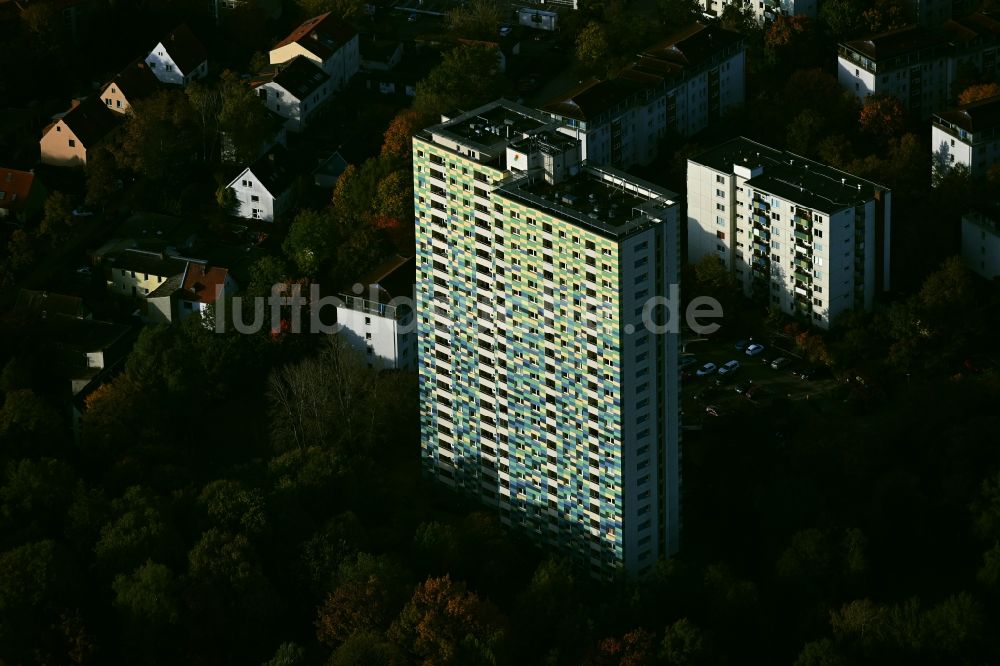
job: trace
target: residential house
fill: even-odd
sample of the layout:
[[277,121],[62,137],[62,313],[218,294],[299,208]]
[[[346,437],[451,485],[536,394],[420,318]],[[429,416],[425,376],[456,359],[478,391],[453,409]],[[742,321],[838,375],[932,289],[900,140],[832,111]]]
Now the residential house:
[[277,65],[275,69],[259,76],[250,83],[258,92],[266,107],[286,119],[285,128],[294,131],[303,130],[307,120],[329,97],[332,92],[329,75],[311,60],[304,56],[298,56],[289,63]]
[[187,25],[183,24],[176,28],[154,47],[145,60],[152,71],[161,82],[172,84],[183,85],[197,79],[204,78],[208,74],[207,51]]
[[960,164],[968,168],[970,174],[975,177],[984,177],[989,169],[1000,160],[1000,96],[995,96],[932,114],[932,147],[935,173],[942,174]]
[[891,193],[886,187],[791,153],[785,152],[739,137],[689,158],[687,169],[688,260],[693,263],[706,256],[716,256],[737,279],[747,296],[757,299],[762,305],[807,318],[812,323],[825,329],[845,310],[871,310],[876,295],[889,289],[890,272]]
[[278,218],[288,209],[293,197],[293,186],[298,174],[291,164],[288,152],[282,146],[275,146],[269,152],[238,174],[228,185],[234,192],[236,200],[236,208],[233,214],[240,217],[271,222]]
[[88,158],[88,153],[103,141],[117,127],[120,116],[107,108],[105,104],[97,97],[91,97],[81,101],[73,100],[70,110],[61,116],[56,116],[44,130],[40,143],[41,163],[54,166],[84,166]]
[[23,171],[0,167],[0,219],[16,220],[22,222],[41,213],[44,201],[47,193],[33,171]]
[[144,61],[139,59],[115,75],[104,87],[100,95],[107,108],[121,114],[126,113],[136,101],[153,93],[159,85],[159,81]]
[[74,296],[45,291],[39,291],[27,289],[21,289],[18,293],[13,310],[15,315],[27,321],[34,321],[58,314],[78,318],[91,318],[82,298]]
[[104,257],[104,263],[107,268],[107,285],[109,290],[123,296],[145,298],[174,275],[183,273],[186,264],[186,260],[160,252],[152,252],[136,249],[127,249]]
[[357,284],[343,291],[337,307],[337,322],[340,328],[340,335],[365,358],[369,366],[381,369],[416,369],[416,335],[413,305],[415,277],[415,259],[397,256],[386,261],[358,283],[363,288],[359,294]]
[[345,171],[349,164],[339,151],[335,151],[329,158],[320,162],[319,166],[313,171],[314,184],[318,187],[327,188],[333,188],[342,173]]
[[949,107],[960,71],[972,69],[987,79],[996,76],[1000,62],[1000,21],[995,14],[976,13],[959,19],[947,21],[942,27],[933,29],[914,25],[860,39],[841,43],[838,48],[838,79],[842,86],[862,101],[870,95],[883,94],[898,98],[909,112],[920,118],[926,118],[935,112]]
[[329,12],[306,20],[269,51],[269,62],[273,65],[278,65],[292,61],[300,57],[304,57],[314,62],[329,76],[331,93],[340,90],[360,70],[359,36],[354,28],[335,19]]
[[543,111],[563,124],[561,131],[580,140],[588,163],[626,168],[638,164],[646,164],[655,158],[660,140],[669,133],[690,136],[721,120],[727,112],[742,105],[745,98],[745,40],[741,34],[712,25],[696,23],[661,43],[640,53],[635,61],[615,78],[604,80],[590,79],[563,96],[543,107]]
[[403,43],[398,41],[380,40],[373,35],[368,35],[359,42],[360,60],[360,68],[362,72],[391,71],[401,62],[403,55]]
[[969,212],[962,217],[961,238],[961,252],[964,262],[969,269],[989,280],[1000,279],[1000,208],[995,207],[991,210]]
[[218,299],[234,294],[239,289],[227,268],[211,265],[206,262],[191,260],[185,262],[184,270],[166,281],[146,298],[148,319],[154,323],[165,323],[182,321],[194,313],[204,317],[210,305],[216,303]]

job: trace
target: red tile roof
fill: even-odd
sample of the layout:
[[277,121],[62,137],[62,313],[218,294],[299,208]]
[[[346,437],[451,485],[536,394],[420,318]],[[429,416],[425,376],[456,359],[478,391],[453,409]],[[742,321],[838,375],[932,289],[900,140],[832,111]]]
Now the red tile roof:
[[0,208],[12,211],[16,211],[25,205],[30,193],[35,177],[34,173],[0,167]]
[[217,296],[217,287],[224,287],[226,279],[229,274],[229,269],[221,267],[192,262],[188,264],[182,287],[185,293],[182,297],[188,300],[197,300],[203,303],[214,303]]
[[357,31],[353,28],[338,21],[328,12],[305,21],[271,49],[276,50],[292,43],[297,43],[305,49],[325,61],[334,54],[345,44],[357,35]]

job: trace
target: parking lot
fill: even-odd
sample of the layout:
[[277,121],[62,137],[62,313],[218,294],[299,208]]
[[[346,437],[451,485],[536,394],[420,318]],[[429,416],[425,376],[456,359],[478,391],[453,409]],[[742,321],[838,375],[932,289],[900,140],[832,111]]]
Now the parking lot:
[[[737,349],[736,340],[687,340],[684,345],[681,392],[685,426],[697,426],[707,418],[763,408],[773,405],[776,400],[808,400],[821,399],[838,385],[826,368],[815,368],[788,350],[760,341],[747,339],[740,344],[744,349]],[[731,360],[739,361],[739,369],[721,376],[717,370]],[[745,343],[763,344],[764,348],[758,355],[748,356],[745,352]],[[697,371],[707,363],[713,363],[718,369],[699,377]],[[772,368],[772,362],[779,358],[786,358],[785,364],[779,369]],[[813,367],[813,376],[804,380],[799,373]]]

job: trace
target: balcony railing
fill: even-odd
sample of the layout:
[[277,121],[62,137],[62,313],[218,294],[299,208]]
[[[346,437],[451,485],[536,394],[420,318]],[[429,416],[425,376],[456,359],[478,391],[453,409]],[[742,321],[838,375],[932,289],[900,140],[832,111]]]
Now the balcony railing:
[[347,308],[373,315],[393,319],[402,319],[411,309],[407,307],[399,307],[374,301],[355,296],[340,294]]
[[811,241],[811,234],[799,230],[795,230],[794,235],[796,239],[807,243]]

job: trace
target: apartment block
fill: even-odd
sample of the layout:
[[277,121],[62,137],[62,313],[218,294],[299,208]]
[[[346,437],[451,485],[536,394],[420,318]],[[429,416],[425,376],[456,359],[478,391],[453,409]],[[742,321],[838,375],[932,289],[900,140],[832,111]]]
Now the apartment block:
[[747,295],[785,312],[807,318],[815,325],[826,329],[844,310],[872,308],[876,294],[889,288],[891,208],[891,193],[887,188],[796,155],[764,146],[745,138],[737,138],[687,160],[688,258],[692,263],[707,255],[718,256],[740,281]]
[[989,212],[970,212],[962,217],[961,246],[963,259],[968,268],[989,280],[1000,278],[1000,210],[995,209]]
[[718,121],[730,110],[742,105],[745,100],[745,40],[742,35],[716,26],[697,23],[665,41],[638,54],[636,61],[614,78],[602,81],[592,78],[542,109],[547,115],[563,124],[561,131],[580,140],[588,164],[623,168],[647,163],[656,157],[659,142],[670,133],[688,137]]
[[958,165],[964,165],[974,177],[983,177],[1000,158],[1000,95],[933,114],[932,119],[932,140],[931,145],[935,171],[941,174]]
[[870,94],[885,94],[898,98],[912,115],[927,118],[934,112],[950,106],[959,72],[972,70],[987,78],[996,75],[1000,45],[1000,20],[991,14],[977,13],[962,18],[945,22],[942,27],[932,29],[915,25],[857,40],[841,43],[838,48],[838,78],[842,86],[863,101]]
[[[504,522],[565,553],[602,578],[620,570],[639,574],[678,549],[680,530],[679,492],[678,337],[643,326],[643,314],[651,298],[668,296],[679,271],[678,204],[674,194],[613,169],[582,165],[580,141],[559,132],[559,124],[537,111],[500,100],[418,132],[413,141],[417,255],[416,305],[423,467],[427,475],[498,510]],[[649,308],[648,316],[663,322],[661,309]]]
[[416,368],[416,335],[412,302],[415,274],[415,259],[396,256],[388,260],[350,288],[343,290],[340,296],[341,304],[337,308],[337,322],[341,328],[340,335],[364,357],[369,366],[381,369],[405,369],[412,370]]

